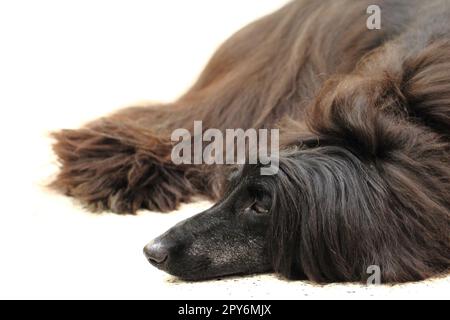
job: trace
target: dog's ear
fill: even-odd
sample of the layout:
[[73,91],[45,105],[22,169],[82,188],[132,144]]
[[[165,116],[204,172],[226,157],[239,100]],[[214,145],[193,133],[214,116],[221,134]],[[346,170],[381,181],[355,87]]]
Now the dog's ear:
[[278,182],[275,186],[274,207],[271,234],[271,251],[275,270],[289,278],[307,278],[316,282],[335,281],[361,280],[367,263],[376,263],[372,253],[377,252],[374,239],[385,239],[389,242],[389,230],[385,230],[387,223],[384,219],[384,215],[387,195],[382,182],[354,155],[342,147],[324,147],[311,150],[301,150],[282,157],[280,163],[280,172],[277,177]]

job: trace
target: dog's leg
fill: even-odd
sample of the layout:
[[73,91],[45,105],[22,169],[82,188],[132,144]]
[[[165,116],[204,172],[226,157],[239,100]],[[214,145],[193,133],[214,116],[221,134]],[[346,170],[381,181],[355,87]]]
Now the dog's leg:
[[54,148],[60,162],[60,171],[52,186],[58,190],[79,200],[91,210],[96,211],[109,210],[120,213],[133,213],[140,209],[147,209],[159,211],[170,211],[175,209],[179,203],[187,201],[194,195],[203,195],[213,199],[221,195],[224,178],[223,170],[213,166],[191,165],[177,166],[172,163],[171,156],[172,145],[170,140],[171,132],[178,128],[191,129],[195,120],[203,120],[203,128],[217,128],[221,130],[228,128],[251,128],[259,116],[258,107],[260,102],[266,100],[260,97],[268,91],[254,80],[271,74],[263,66],[265,59],[255,64],[254,55],[263,55],[257,49],[253,50],[271,29],[266,28],[278,17],[273,18],[269,17],[249,26],[230,39],[218,50],[193,88],[175,103],[161,106],[128,108],[110,116],[95,121],[80,129],[59,131],[53,135],[56,141]]

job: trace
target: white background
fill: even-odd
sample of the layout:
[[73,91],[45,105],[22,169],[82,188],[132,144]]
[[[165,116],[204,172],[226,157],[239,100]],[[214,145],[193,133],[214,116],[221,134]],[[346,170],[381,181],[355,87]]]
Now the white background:
[[47,134],[52,130],[62,128],[75,128],[83,123],[120,107],[145,100],[171,101],[188,88],[219,44],[242,26],[284,4],[284,0],[229,0],[225,1],[191,0],[138,1],[134,0],[0,1],[0,139],[1,143],[0,188],[1,201],[0,224],[0,298],[189,298],[287,298],[298,299],[323,298],[449,298],[450,278],[394,287],[363,287],[352,285],[317,286],[302,282],[289,282],[270,275],[185,284],[151,267],[142,256],[142,246],[180,220],[208,207],[209,203],[199,203],[183,207],[179,212],[171,214],[144,212],[138,216],[94,215],[87,213],[75,201],[47,191],[44,186],[57,170]]

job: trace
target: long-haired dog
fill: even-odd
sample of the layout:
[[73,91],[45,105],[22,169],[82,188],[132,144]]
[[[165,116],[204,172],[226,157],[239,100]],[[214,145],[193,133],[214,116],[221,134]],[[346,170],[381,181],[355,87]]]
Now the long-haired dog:
[[[173,104],[129,108],[95,121],[78,130],[64,130],[56,133],[54,149],[59,158],[61,169],[52,186],[68,195],[76,198],[93,211],[109,210],[119,213],[133,213],[141,209],[170,211],[198,194],[218,202],[212,208],[179,224],[146,246],[145,253],[150,262],[157,267],[179,277],[193,280],[233,274],[243,274],[274,271],[291,279],[308,279],[319,282],[363,281],[368,277],[367,268],[373,265],[380,267],[382,281],[392,283],[419,280],[448,273],[450,263],[450,2],[446,0],[297,0],[242,29],[220,47],[192,88]],[[171,132],[178,128],[192,129],[195,120],[203,120],[203,128],[281,129],[281,149],[278,174],[261,176],[257,164],[247,164],[230,174],[227,165],[175,165],[171,159]],[[381,8],[381,30],[367,29],[367,7],[374,4]]]

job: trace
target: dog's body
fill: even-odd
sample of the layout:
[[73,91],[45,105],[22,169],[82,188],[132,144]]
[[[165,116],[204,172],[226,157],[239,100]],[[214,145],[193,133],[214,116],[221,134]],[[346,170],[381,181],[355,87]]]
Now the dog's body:
[[[385,282],[399,282],[423,279],[449,271],[450,260],[450,2],[445,0],[422,1],[416,0],[318,1],[298,0],[241,30],[219,49],[193,87],[177,101],[169,105],[130,108],[94,122],[79,130],[66,130],[56,134],[55,150],[61,160],[61,171],[54,184],[56,188],[79,199],[92,210],[110,210],[120,213],[133,213],[140,209],[169,211],[198,194],[214,200],[224,199],[208,211],[174,228],[147,249],[151,261],[159,267],[181,277],[195,279],[235,273],[261,272],[274,270],[290,278],[307,278],[317,281],[359,281],[367,278],[367,266],[379,265]],[[194,120],[202,120],[204,128],[216,128],[223,131],[228,128],[281,128],[281,147],[280,172],[274,177],[257,177],[253,166],[246,166],[225,193],[228,171],[224,166],[190,165],[175,166],[171,161],[171,132],[178,128],[192,128]],[[377,3],[382,9],[382,30],[368,30],[366,8]],[[252,210],[256,202],[265,210]]]

